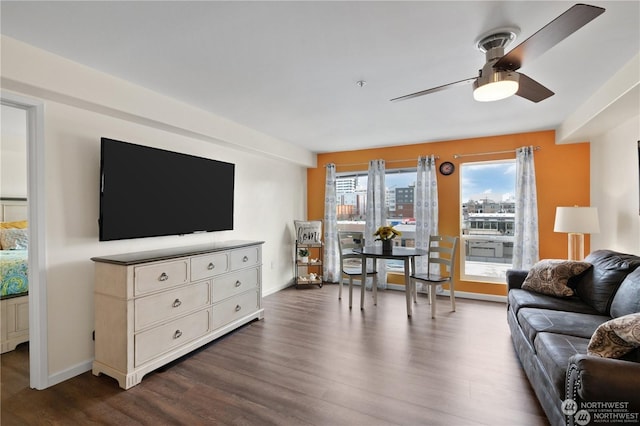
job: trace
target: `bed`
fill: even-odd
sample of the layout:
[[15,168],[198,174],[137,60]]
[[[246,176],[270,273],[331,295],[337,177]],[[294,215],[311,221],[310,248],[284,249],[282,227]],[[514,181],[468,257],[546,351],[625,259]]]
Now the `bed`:
[[29,341],[28,268],[28,249],[26,213],[26,199],[0,199],[0,353],[4,353],[15,349],[17,345]]

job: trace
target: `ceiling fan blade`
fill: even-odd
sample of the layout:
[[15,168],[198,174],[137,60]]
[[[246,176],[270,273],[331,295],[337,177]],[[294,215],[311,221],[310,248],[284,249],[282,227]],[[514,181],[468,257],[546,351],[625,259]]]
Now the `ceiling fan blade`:
[[535,33],[497,61],[493,66],[493,68],[513,71],[520,68],[524,60],[529,61],[539,56],[594,19],[604,12],[606,9],[594,6],[582,4],[576,4]]
[[471,83],[477,79],[477,77],[470,78],[451,83],[439,86],[407,95],[391,99],[391,101],[405,100],[425,95],[429,94],[448,89],[453,87],[465,85]]
[[537,103],[555,94],[550,90],[541,84],[522,73],[518,73],[519,75],[519,87],[516,95],[520,96],[533,102]]

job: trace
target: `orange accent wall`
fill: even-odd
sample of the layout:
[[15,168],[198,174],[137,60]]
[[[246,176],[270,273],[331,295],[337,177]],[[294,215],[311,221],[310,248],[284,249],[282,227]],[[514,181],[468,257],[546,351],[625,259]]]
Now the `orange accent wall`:
[[[335,163],[337,172],[367,170],[367,165],[345,166],[340,164],[366,163],[373,159],[385,159],[387,170],[404,167],[416,167],[418,156],[434,154],[439,157],[438,162],[450,161],[457,167],[453,175],[445,176],[438,173],[439,212],[439,230],[441,234],[460,235],[460,192],[459,171],[461,163],[515,158],[513,153],[454,158],[454,154],[468,154],[509,150],[530,145],[542,148],[534,153],[538,202],[540,258],[567,258],[567,235],[553,232],[556,206],[590,206],[590,144],[586,143],[555,145],[555,130],[526,133],[386,147],[360,150],[318,154],[317,159],[318,166],[307,170],[307,213],[309,221],[323,219],[324,205],[325,164]],[[459,280],[455,289],[460,291],[496,295],[506,295],[506,289],[504,285]],[[585,253],[589,252],[589,236],[585,236]],[[406,162],[392,162],[390,161],[413,159]]]

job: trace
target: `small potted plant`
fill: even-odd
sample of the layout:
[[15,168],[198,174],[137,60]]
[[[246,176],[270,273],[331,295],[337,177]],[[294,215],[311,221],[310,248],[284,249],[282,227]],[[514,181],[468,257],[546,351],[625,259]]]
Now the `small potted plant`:
[[308,263],[309,259],[309,250],[306,248],[301,248],[298,250],[298,254],[301,262],[306,263]]

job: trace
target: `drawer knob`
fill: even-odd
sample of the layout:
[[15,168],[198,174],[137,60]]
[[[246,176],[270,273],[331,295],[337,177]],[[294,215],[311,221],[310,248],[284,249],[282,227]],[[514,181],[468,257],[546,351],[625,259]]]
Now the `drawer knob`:
[[237,280],[235,284],[235,287],[240,287],[241,285],[241,281]]
[[178,329],[178,330],[175,331],[173,338],[176,339],[180,338],[182,335],[182,331]]
[[180,307],[182,303],[179,299],[175,299],[175,300],[172,305],[175,308]]
[[215,266],[212,262],[208,264],[207,268],[208,270],[212,270],[216,267]]
[[249,260],[248,256],[244,256],[243,258],[243,262],[248,262]]
[[237,312],[239,312],[241,310],[241,306],[240,305],[236,305],[235,310]]
[[164,272],[160,275],[159,280],[160,281],[164,281],[168,280],[169,276],[165,273]]

